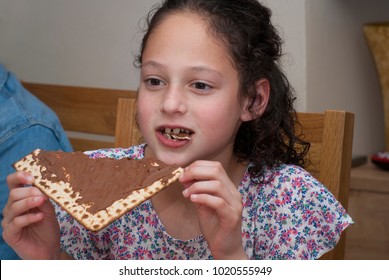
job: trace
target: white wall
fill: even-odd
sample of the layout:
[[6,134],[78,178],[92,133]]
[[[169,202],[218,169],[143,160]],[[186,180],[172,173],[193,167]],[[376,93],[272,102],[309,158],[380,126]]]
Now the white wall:
[[[136,89],[138,84],[138,72],[133,66],[133,55],[137,50],[141,36],[138,26],[139,21],[157,0],[0,0],[0,63],[4,64],[21,79],[37,82],[125,89]],[[301,111],[321,111],[328,108],[349,110],[356,114],[356,121],[353,154],[368,154],[383,149],[383,117],[378,79],[370,53],[364,40],[361,28],[364,22],[383,20],[389,21],[389,0],[263,0],[273,11],[275,22],[285,40],[285,52],[284,63],[286,72],[298,96],[297,108]]]
[[117,0],[0,0],[0,61],[4,64],[21,78],[29,81],[125,89],[136,89],[138,82],[138,74],[133,65],[133,57],[132,53],[136,51],[140,37],[139,33],[138,22],[157,1],[153,0],[141,0],[135,1]]
[[306,74],[306,43],[305,28],[306,24],[305,9],[305,0],[267,0],[262,2],[272,10],[274,23],[279,31],[284,41],[283,52],[284,50],[283,65],[286,73],[298,97],[296,104],[298,110],[305,111],[307,107]]
[[379,81],[373,60],[362,30],[363,25],[370,22],[389,21],[389,0],[368,1],[364,0],[306,0],[306,14],[307,66],[306,70],[307,92],[307,111],[321,111],[327,108],[348,110],[355,113],[354,145],[353,154],[367,155],[384,149],[384,133],[382,99]]
[[[102,0],[0,0],[0,61],[22,78],[30,81],[102,87],[125,88],[136,89],[138,82],[138,72],[132,67],[133,55],[137,50],[141,36],[139,30],[138,23],[158,0],[112,0],[108,1]],[[273,0],[265,2],[274,10],[274,19],[286,41],[285,50],[285,68],[297,91],[301,96],[299,103],[302,109],[306,107],[305,86],[304,41],[300,39],[304,37],[304,4],[305,0]]]

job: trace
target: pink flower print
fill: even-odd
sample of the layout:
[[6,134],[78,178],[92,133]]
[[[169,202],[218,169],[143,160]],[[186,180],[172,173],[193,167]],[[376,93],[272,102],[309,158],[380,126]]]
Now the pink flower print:
[[280,248],[279,244],[273,244],[273,246],[269,249],[268,256],[265,256],[265,259],[269,258],[269,255],[272,259],[273,258],[279,254],[279,250]]
[[276,199],[276,205],[281,206],[286,204],[290,204],[292,199],[293,193],[293,191],[289,190],[284,190],[281,195],[281,199]]
[[108,244],[110,241],[110,237],[109,232],[105,232],[102,236],[101,239],[103,243]]
[[312,215],[314,212],[308,209],[304,211],[302,217],[304,221],[306,221],[312,217]]
[[130,234],[124,237],[124,244],[129,246],[133,245],[135,241],[132,235]]
[[284,213],[280,213],[277,215],[277,219],[281,224],[285,224],[286,222],[290,217],[288,214]]
[[285,176],[281,176],[279,179],[280,184],[281,183],[288,182],[290,181],[290,177],[286,175],[283,175]]
[[72,226],[69,231],[70,231],[71,235],[72,236],[76,238],[77,238],[77,242],[81,242],[82,240],[82,235],[80,233],[80,228],[76,226]]
[[127,255],[129,258],[128,249],[126,246],[119,246],[118,250],[117,251],[118,255],[120,255],[122,259],[126,257]]
[[142,247],[138,247],[135,251],[134,254],[134,258],[139,260],[150,259],[152,258],[152,253],[146,249]]
[[304,250],[301,252],[300,251],[299,257],[301,260],[305,260],[309,259],[309,253]]
[[280,241],[284,244],[289,244],[292,240],[292,236],[297,235],[297,230],[293,229],[290,229],[285,231],[281,234],[281,238]]
[[300,189],[304,184],[304,179],[300,177],[299,177],[292,179],[292,185],[294,189]]
[[248,208],[250,208],[253,204],[253,203],[255,200],[256,195],[255,195],[251,192],[250,191],[247,195],[247,199],[244,201],[243,202],[243,207]]
[[330,232],[331,229],[329,225],[323,225],[321,229],[323,233],[327,233]]
[[175,252],[173,250],[169,250],[166,255],[165,258],[170,260],[174,260],[175,258]]
[[334,222],[335,218],[333,214],[334,213],[328,212],[326,213],[324,213],[324,218],[327,223],[332,224]]
[[245,232],[242,232],[241,236],[243,237],[241,238],[250,239],[250,233],[248,231],[244,231]]
[[118,227],[117,226],[113,226],[112,228],[111,226],[111,240],[114,241],[118,240],[119,239],[119,235],[120,231]]
[[100,237],[99,236],[95,234],[91,234],[90,236],[91,242],[96,243],[96,244],[100,242]]
[[147,241],[151,239],[150,235],[145,228],[141,227],[140,226],[138,234],[141,242],[146,243],[147,243]]
[[312,239],[307,242],[307,247],[309,251],[315,251],[317,247],[315,240]]
[[309,225],[313,225],[315,227],[313,228],[318,228],[320,226],[320,222],[318,218],[314,216],[311,216],[309,219],[308,223]]
[[156,228],[157,224],[158,224],[157,219],[153,219],[151,216],[147,216],[146,219],[146,223],[147,223],[153,227]]
[[271,227],[271,224],[266,224],[263,229],[264,229],[266,235],[271,239],[272,239],[276,236],[277,232],[276,228],[275,227]]

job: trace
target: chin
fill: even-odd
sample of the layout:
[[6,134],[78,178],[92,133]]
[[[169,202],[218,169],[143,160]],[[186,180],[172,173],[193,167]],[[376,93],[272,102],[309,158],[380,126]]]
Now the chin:
[[167,164],[172,165],[177,165],[181,167],[185,167],[191,163],[192,162],[189,162],[187,157],[183,158],[185,157],[183,155],[169,154],[162,153],[160,154],[157,153],[156,156],[157,159],[162,161]]
[[148,145],[146,148],[146,156],[152,157],[165,163],[171,165],[177,165],[181,167],[185,167],[192,163],[195,159],[189,154],[183,150],[166,150],[158,146],[157,145],[155,149],[155,146]]
[[168,158],[164,157],[160,159],[160,160],[169,165],[177,165],[181,167],[185,167],[191,163],[186,160],[184,160],[176,158]]

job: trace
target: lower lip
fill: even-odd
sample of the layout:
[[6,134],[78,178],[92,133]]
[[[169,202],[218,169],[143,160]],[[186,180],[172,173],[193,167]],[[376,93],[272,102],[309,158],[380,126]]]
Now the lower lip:
[[165,146],[169,148],[180,148],[190,143],[190,140],[179,140],[179,141],[171,139],[166,138],[161,132],[157,132],[157,137],[160,143]]

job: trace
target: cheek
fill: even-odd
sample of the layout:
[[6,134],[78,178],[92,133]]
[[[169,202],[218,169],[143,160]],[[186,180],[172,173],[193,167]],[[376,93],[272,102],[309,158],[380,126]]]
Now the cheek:
[[142,133],[142,134],[146,133],[146,128],[150,126],[151,116],[156,113],[155,112],[156,108],[147,99],[140,97],[138,98],[137,107],[137,118],[138,124]]
[[219,102],[215,107],[207,108],[204,105],[202,109],[197,115],[197,119],[201,119],[201,125],[204,129],[204,134],[209,138],[228,138],[232,135],[234,135],[237,129],[240,124],[239,110],[237,110],[237,106],[228,106],[228,104],[223,106],[223,102]]

